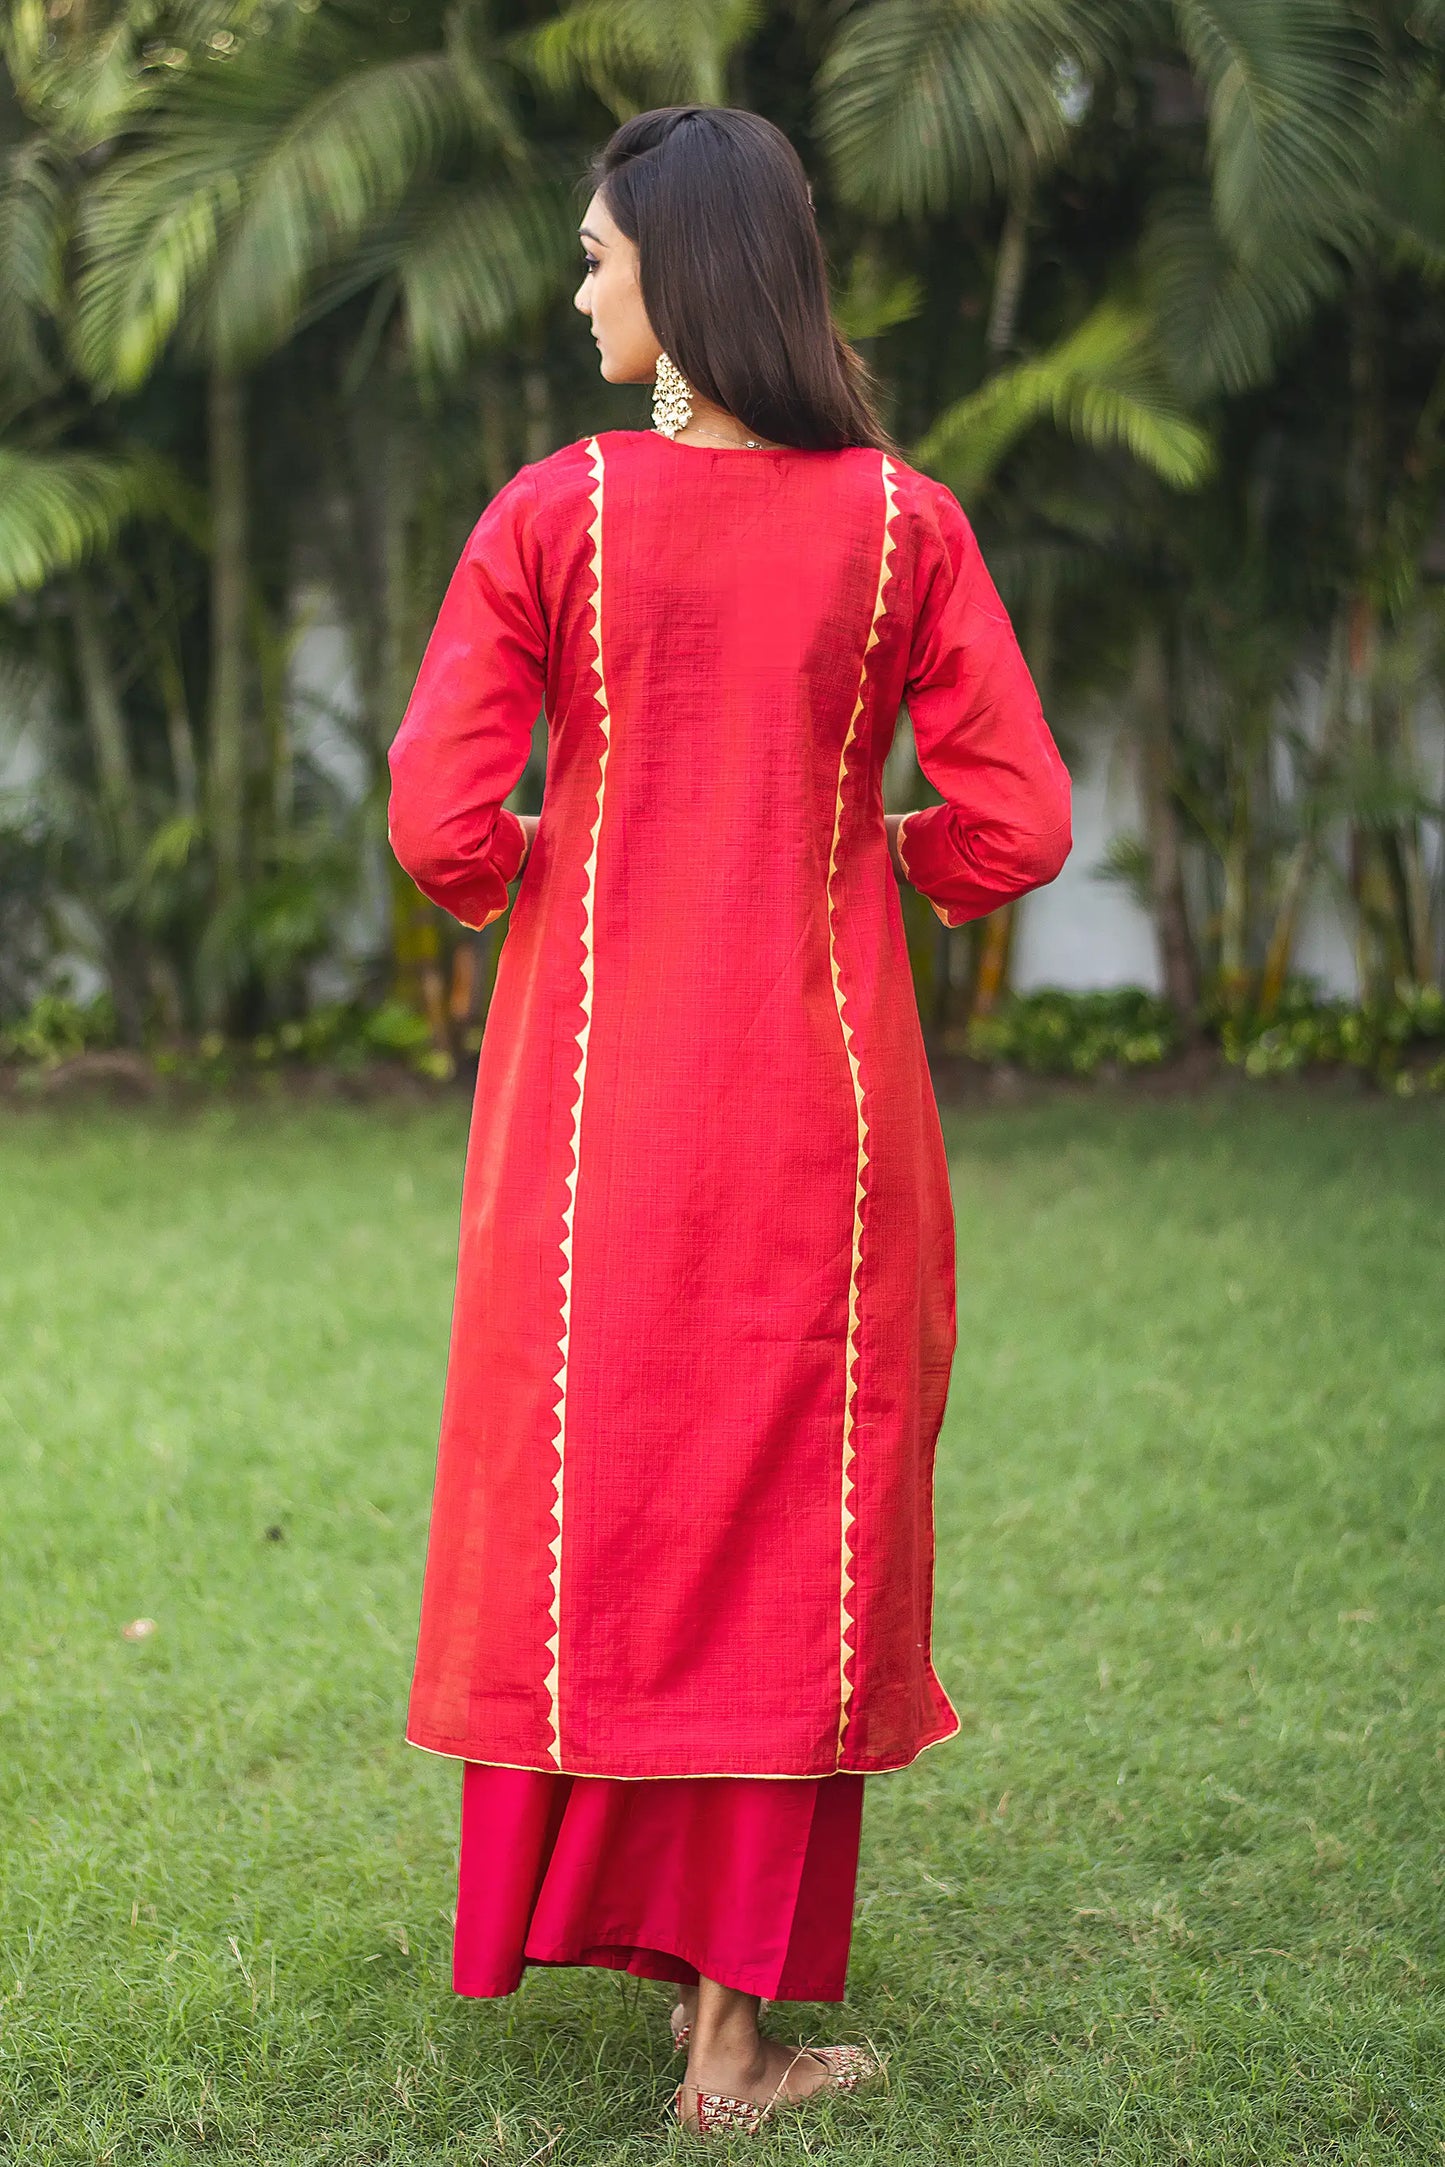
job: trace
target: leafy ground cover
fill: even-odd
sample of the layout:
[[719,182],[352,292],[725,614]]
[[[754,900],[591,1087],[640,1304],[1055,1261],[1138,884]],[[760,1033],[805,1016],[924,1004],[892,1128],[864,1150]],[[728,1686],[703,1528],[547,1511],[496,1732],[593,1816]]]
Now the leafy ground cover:
[[[1075,1092],[948,1112],[958,1214],[961,1334],[939,1476],[939,1664],[964,1720],[962,1737],[870,1787],[849,2008],[778,2013],[815,2036],[869,2037],[890,2057],[883,2091],[785,2124],[742,2157],[968,2163],[1420,2162],[1445,2156],[1441,1826],[1445,1795],[1441,1433],[1445,1391],[1445,1121],[1439,1104],[1227,1085],[1186,1102]],[[662,2121],[671,2075],[660,1990],[582,1973],[535,1974],[509,2003],[460,2003],[447,1987],[458,1777],[400,1741],[448,1318],[465,1108],[441,1104],[21,1111],[0,1126],[0,2149],[27,2163],[643,2163],[685,2149]]]

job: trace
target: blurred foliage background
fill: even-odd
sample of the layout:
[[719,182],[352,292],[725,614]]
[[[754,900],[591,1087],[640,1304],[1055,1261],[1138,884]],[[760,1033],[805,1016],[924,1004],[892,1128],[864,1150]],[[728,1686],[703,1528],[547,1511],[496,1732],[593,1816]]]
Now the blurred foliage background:
[[[789,131],[811,171],[841,319],[880,378],[886,420],[908,456],[955,487],[977,525],[1067,758],[1100,698],[1126,727],[1143,819],[1105,866],[1151,913],[1163,998],[1106,1024],[1118,1045],[1173,1050],[1211,1031],[1278,1068],[1337,1028],[1302,1018],[1291,962],[1303,898],[1327,855],[1341,859],[1371,1044],[1442,1038],[1441,777],[1425,763],[1441,692],[1445,355],[1445,0],[574,0],[8,0],[0,116],[0,1015],[12,1056],[102,1037],[136,1048],[392,1046],[446,1071],[474,1049],[502,925],[473,937],[423,903],[385,850],[384,764],[445,580],[482,503],[516,468],[597,426],[644,424],[647,393],[605,388],[573,308],[585,161],[622,115],[693,99],[752,105]],[[986,1054],[1019,1029],[1037,1066],[1064,1027],[1008,1001],[1012,911],[948,936],[905,896],[926,1020]],[[927,800],[904,734],[889,772],[894,803]],[[540,756],[513,801],[536,809]]]

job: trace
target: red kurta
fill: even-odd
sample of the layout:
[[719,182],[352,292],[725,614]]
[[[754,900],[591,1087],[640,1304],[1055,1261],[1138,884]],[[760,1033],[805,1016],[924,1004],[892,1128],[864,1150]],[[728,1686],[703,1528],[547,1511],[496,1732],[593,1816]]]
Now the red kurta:
[[502,802],[523,771],[539,706],[549,728],[545,805],[503,946],[482,1049],[462,1196],[458,1279],[408,1738],[470,1761],[621,1777],[730,1774],[796,1777],[897,1768],[958,1726],[931,1664],[932,1467],[955,1341],[954,1214],[884,828],[880,773],[905,698],[923,770],[946,802],[907,816],[899,847],[910,878],[953,925],[1055,877],[1070,850],[1070,783],[968,521],[947,489],[876,449],[711,451],[621,429],[582,440],[519,472],[482,514],[450,585],[390,759],[392,847],[424,892],[473,927],[499,915],[523,854],[523,831]]

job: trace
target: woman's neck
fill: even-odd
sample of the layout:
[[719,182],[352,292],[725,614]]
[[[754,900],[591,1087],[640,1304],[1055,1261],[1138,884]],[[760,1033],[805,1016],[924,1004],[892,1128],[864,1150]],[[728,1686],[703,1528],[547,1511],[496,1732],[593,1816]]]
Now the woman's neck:
[[678,431],[674,441],[721,447],[728,445],[740,449],[769,443],[748,429],[736,416],[693,390],[691,394],[692,415],[686,427]]

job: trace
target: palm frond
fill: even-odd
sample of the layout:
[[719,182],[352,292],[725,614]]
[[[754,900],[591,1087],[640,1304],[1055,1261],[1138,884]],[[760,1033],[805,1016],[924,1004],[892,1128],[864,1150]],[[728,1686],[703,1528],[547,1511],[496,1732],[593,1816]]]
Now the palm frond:
[[1145,839],[1137,833],[1118,831],[1111,836],[1089,875],[1094,881],[1121,886],[1146,913],[1153,913],[1153,880],[1152,857]]
[[854,252],[846,282],[833,299],[834,315],[845,337],[854,341],[869,340],[918,316],[926,297],[922,280],[914,274],[892,274],[873,247],[863,247]]
[[1052,506],[1042,503],[1035,508],[1040,520],[1039,530],[996,534],[991,538],[988,561],[991,575],[1011,609],[1016,601],[1020,606],[1044,582],[1058,599],[1086,592],[1098,573],[1098,552],[1091,544],[1082,543],[1068,530],[1068,506],[1056,500]]
[[40,586],[112,544],[125,520],[155,507],[161,485],[156,464],[140,457],[0,448],[0,602]]
[[81,208],[71,345],[77,367],[98,388],[106,392],[131,392],[143,382],[213,271],[224,233],[241,212],[248,163],[234,137],[209,128],[176,128],[129,153],[98,180]]
[[1363,13],[1344,0],[1173,0],[1181,41],[1207,92],[1214,199],[1219,226],[1240,261],[1274,253],[1281,233],[1340,231],[1344,224],[1363,224],[1365,199],[1377,157],[1382,119],[1382,55]]
[[491,5],[480,5],[477,0],[452,0],[443,25],[444,50],[471,116],[476,140],[494,143],[515,156],[525,148],[525,134],[516,107],[514,91],[518,71],[506,40],[498,35],[493,26]]
[[1428,106],[1402,118],[1391,133],[1379,176],[1378,206],[1381,218],[1407,254],[1438,278],[1445,273],[1445,116]]
[[141,384],[179,327],[195,339],[227,237],[239,227],[258,169],[311,103],[330,89],[345,40],[296,33],[288,37],[252,38],[236,54],[205,51],[170,83],[146,121],[92,186],[81,209],[72,345],[80,370],[103,391],[129,391]]
[[[210,341],[220,357],[237,364],[262,354],[288,335],[314,274],[341,259],[379,222],[391,216],[416,186],[436,175],[452,152],[475,140],[477,108],[447,53],[424,52],[355,69],[314,96],[283,127],[250,172],[243,211],[223,250],[209,312]],[[510,149],[520,152],[520,135],[498,100],[497,122]]]
[[378,55],[366,22],[339,15],[293,20],[287,35],[255,35],[234,51],[204,55],[175,79],[86,199],[81,220],[73,347],[81,371],[103,391],[131,391],[144,380],[173,336],[235,368],[269,353],[311,315],[317,288],[332,296],[357,290],[367,259],[387,260],[389,236],[414,192],[432,182],[459,154],[479,148],[507,172],[525,164],[526,147],[500,73],[487,82],[485,56],[473,40],[461,60],[458,31],[446,49]]
[[0,382],[33,393],[52,389],[56,378],[44,348],[41,326],[57,317],[62,304],[63,262],[70,194],[69,178],[61,157],[45,138],[37,135],[11,150],[0,168]]
[[1169,384],[1147,315],[1112,299],[1100,304],[1074,332],[1050,351],[999,374],[941,415],[914,452],[919,463],[940,474],[961,497],[976,494],[1021,435],[1043,420],[1097,450],[1123,448],[1172,487],[1187,490],[1201,485],[1213,468],[1212,440],[1185,412]]
[[818,132],[843,198],[877,215],[939,213],[956,201],[1003,189],[1019,170],[1045,168],[1058,158],[1070,134],[1065,77],[1073,84],[1107,64],[1120,12],[1105,1],[1087,11],[1067,0],[878,0],[847,15],[816,79]]
[[1358,745],[1328,771],[1312,793],[1312,807],[1325,819],[1345,817],[1366,828],[1385,833],[1402,818],[1437,819],[1445,815],[1445,808],[1416,775],[1401,771],[1388,755]]
[[721,103],[725,95],[727,61],[754,30],[763,13],[761,0],[574,0],[574,4],[538,27],[519,34],[513,49],[545,86],[560,93],[581,85],[591,89],[619,119],[652,103]]
[[[0,34],[0,48],[17,95],[26,112],[75,152],[91,151],[113,139],[154,95],[160,77],[145,61],[145,45],[167,12],[161,0],[123,0],[93,29],[80,11],[72,21],[42,0],[9,0]],[[210,16],[218,17],[218,0],[210,0]],[[194,12],[201,0],[189,0]]]
[[395,258],[411,350],[421,368],[442,374],[454,369],[475,346],[500,338],[523,317],[545,306],[557,293],[575,248],[575,206],[560,174],[542,174],[534,178],[485,180],[440,191],[419,210]]
[[1284,337],[1307,321],[1320,301],[1337,289],[1345,273],[1342,257],[1314,235],[1297,234],[1268,258],[1239,262],[1220,233],[1206,187],[1185,185],[1161,192],[1152,205],[1140,250],[1140,266],[1151,311],[1172,379],[1187,399],[1198,400],[1219,391],[1240,394],[1268,380]]

